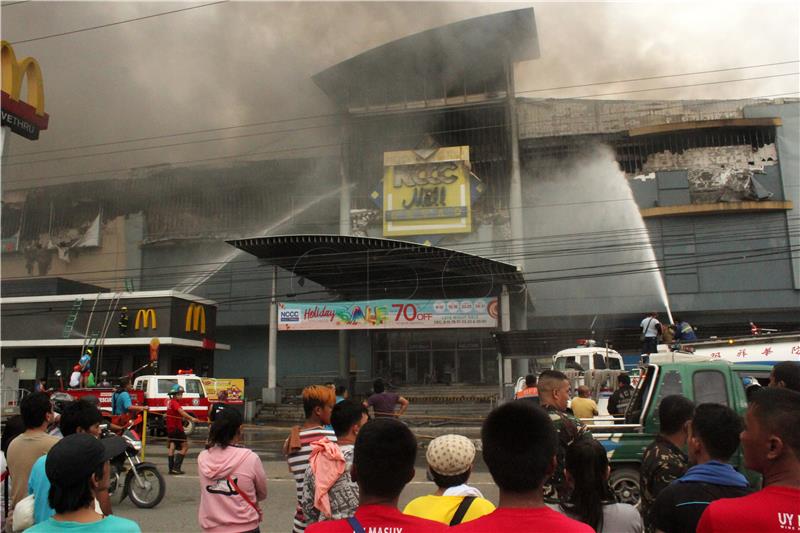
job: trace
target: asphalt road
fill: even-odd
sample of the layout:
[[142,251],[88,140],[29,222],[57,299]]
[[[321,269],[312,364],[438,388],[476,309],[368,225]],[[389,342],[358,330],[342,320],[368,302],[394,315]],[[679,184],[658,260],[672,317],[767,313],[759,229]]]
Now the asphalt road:
[[[183,468],[187,473],[182,476],[167,476],[166,449],[161,442],[147,445],[147,460],[156,464],[166,480],[166,495],[160,504],[153,509],[138,509],[127,499],[114,505],[114,514],[136,521],[145,533],[166,532],[199,532],[197,516],[200,496],[200,488],[196,462],[197,453],[202,449],[199,442],[193,442]],[[250,447],[262,457],[268,480],[268,498],[261,505],[264,515],[264,521],[261,525],[261,533],[290,532],[295,506],[294,482],[290,476],[285,462],[281,457],[277,439],[251,434]],[[425,479],[424,452],[419,451],[416,478],[404,489],[400,500],[401,508],[413,498],[432,493],[436,486]],[[480,489],[489,500],[497,503],[498,492],[485,468],[479,463],[469,483]]]

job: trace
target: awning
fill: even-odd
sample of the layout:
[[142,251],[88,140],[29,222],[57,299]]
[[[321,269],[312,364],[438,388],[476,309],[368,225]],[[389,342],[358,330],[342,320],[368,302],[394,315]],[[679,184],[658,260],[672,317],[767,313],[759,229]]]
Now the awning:
[[454,250],[391,239],[327,235],[286,235],[229,240],[228,243],[261,259],[264,264],[274,265],[314,282],[346,299],[409,298],[443,298],[497,296],[505,284],[513,291],[520,290],[525,283],[522,274],[515,265]]

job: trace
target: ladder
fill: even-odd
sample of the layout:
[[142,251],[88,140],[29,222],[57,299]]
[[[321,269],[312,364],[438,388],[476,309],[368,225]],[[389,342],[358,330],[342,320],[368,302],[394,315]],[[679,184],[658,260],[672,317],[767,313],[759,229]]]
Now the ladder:
[[76,322],[81,307],[83,302],[83,298],[78,298],[74,300],[74,301],[68,317],[64,325],[62,333],[62,338],[66,339],[70,338]]
[[100,335],[98,332],[93,332],[85,341],[83,352],[84,352],[88,349],[94,350],[97,346]]

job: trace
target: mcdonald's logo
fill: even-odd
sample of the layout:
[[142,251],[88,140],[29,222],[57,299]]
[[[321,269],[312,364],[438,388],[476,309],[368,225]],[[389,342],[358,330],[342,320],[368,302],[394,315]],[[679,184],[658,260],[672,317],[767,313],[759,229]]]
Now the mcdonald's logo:
[[137,313],[135,318],[134,327],[135,330],[139,330],[140,327],[145,329],[149,327],[154,330],[157,329],[157,320],[155,310],[151,308],[146,309],[140,309]]
[[185,332],[197,331],[202,334],[206,334],[206,319],[205,310],[203,306],[199,304],[191,303],[186,313],[185,326]]
[[[19,62],[11,45],[6,41],[2,41],[0,45],[1,50],[2,74],[2,125],[10,128],[16,133],[33,140],[38,139],[39,131],[48,128],[49,117],[45,111],[44,87],[41,69],[37,61],[31,57],[27,57]],[[23,81],[27,81],[27,101],[21,101]]]

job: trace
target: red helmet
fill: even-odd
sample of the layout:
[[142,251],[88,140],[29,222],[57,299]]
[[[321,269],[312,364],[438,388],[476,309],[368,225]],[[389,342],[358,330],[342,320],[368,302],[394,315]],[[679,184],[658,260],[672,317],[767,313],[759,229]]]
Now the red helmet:
[[81,369],[80,363],[73,366],[73,371],[80,371]]

